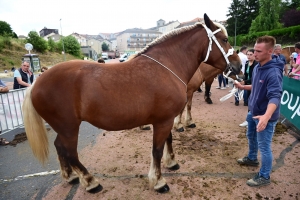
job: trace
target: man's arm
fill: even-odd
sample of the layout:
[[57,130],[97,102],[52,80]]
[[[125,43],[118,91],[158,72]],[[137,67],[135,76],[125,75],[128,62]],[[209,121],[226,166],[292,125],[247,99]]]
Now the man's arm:
[[257,130],[257,132],[259,132],[263,131],[266,127],[268,123],[269,120],[275,111],[277,107],[277,105],[273,103],[269,103],[267,107],[267,109],[264,115],[254,116],[253,118],[260,120],[259,121],[256,128]]
[[21,85],[28,87],[30,86],[30,84],[23,81],[22,82],[22,78],[20,77],[16,77],[17,82]]

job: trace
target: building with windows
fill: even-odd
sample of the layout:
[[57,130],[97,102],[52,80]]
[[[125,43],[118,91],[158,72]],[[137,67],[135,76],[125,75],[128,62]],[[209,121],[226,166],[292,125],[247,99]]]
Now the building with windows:
[[57,34],[59,34],[58,29],[49,29],[45,27],[39,32],[40,36],[40,37],[44,37],[52,33]]
[[154,30],[134,28],[132,29],[127,29],[124,31],[119,33],[117,37],[117,50],[121,53],[130,52],[128,53],[133,53],[137,51],[139,51],[146,47],[147,45],[158,37],[162,35],[162,33],[155,30]]

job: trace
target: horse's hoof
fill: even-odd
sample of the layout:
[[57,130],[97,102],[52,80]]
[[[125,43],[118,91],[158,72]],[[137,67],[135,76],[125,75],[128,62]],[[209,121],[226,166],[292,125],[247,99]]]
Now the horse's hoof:
[[196,126],[194,123],[187,126],[189,128],[195,128]]
[[175,165],[167,169],[174,171],[180,169],[180,165],[178,164]]
[[94,194],[102,191],[103,187],[99,184],[98,186],[89,190],[86,190],[90,193],[93,193]]
[[184,132],[184,128],[182,127],[178,129],[175,130],[178,132]]
[[165,193],[169,192],[170,189],[168,185],[167,184],[162,187],[156,190],[158,193]]
[[207,103],[208,104],[213,104],[212,100],[210,98],[206,98],[205,100]]
[[72,185],[79,184],[80,183],[79,178],[80,177],[76,177],[73,179],[68,181],[68,183]]
[[150,126],[146,126],[148,127],[143,127],[142,130],[151,130]]

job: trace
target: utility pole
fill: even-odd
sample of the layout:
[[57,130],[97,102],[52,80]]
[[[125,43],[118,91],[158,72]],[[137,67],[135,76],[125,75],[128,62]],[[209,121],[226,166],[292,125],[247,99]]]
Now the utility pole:
[[234,48],[236,48],[236,33],[237,19],[235,14],[234,18],[235,16],[235,35]]
[[60,18],[60,22],[61,34],[61,38],[62,42],[63,52],[62,52],[64,56],[64,61],[66,61],[65,52],[64,45],[62,31],[61,20]]

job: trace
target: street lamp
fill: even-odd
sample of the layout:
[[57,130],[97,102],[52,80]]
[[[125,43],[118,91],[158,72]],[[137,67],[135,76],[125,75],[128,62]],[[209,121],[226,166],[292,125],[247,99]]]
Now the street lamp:
[[234,15],[235,19],[235,35],[234,48],[236,47],[236,28],[237,20],[236,15]]
[[61,19],[60,20],[60,24],[61,32],[61,36],[62,42],[63,52],[62,52],[64,56],[64,61],[66,61],[65,52],[63,39],[62,32]]

